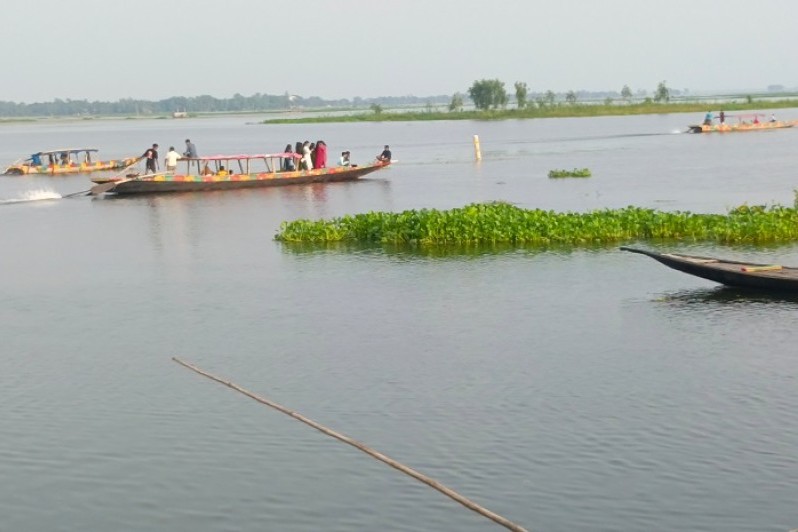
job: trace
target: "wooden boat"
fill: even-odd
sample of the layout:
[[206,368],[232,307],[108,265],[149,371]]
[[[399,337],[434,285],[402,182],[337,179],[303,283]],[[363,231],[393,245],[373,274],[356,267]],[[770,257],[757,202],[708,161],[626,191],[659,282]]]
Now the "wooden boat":
[[711,133],[716,132],[720,133],[733,132],[758,131],[788,128],[794,127],[798,121],[781,121],[775,120],[760,122],[758,116],[764,116],[760,114],[727,115],[725,119],[735,118],[737,122],[709,123],[704,123],[700,125],[690,125],[688,131],[692,133]]
[[784,292],[798,292],[798,268],[779,265],[744,262],[720,259],[710,257],[694,256],[672,253],[661,253],[629,247],[621,247],[622,250],[646,255],[669,267],[682,272],[729,286]]
[[90,194],[95,195],[103,193],[130,194],[172,192],[207,191],[348,181],[355,180],[373,172],[389,166],[390,162],[377,162],[363,166],[335,167],[306,170],[284,170],[287,160],[297,161],[302,157],[293,153],[278,153],[280,154],[234,155],[222,155],[194,158],[183,158],[178,161],[178,171],[173,173],[167,172],[141,175],[133,173],[122,177],[96,177],[91,180],[98,185],[92,187]]
[[102,161],[97,158],[97,148],[67,148],[66,149],[50,150],[36,152],[26,159],[17,161],[5,169],[5,175],[47,174],[51,175],[62,174],[87,173],[98,171],[118,170],[127,167],[136,162],[137,157],[131,157],[115,160]]

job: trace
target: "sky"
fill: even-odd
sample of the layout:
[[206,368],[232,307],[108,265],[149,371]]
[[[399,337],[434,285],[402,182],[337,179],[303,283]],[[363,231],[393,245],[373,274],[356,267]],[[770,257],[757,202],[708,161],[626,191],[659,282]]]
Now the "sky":
[[798,1],[792,0],[546,0],[312,0],[277,2],[270,0],[137,0],[131,3],[112,0],[4,0],[1,60],[4,75],[0,79],[0,100],[29,103],[62,99],[113,101],[124,98],[158,100],[174,96],[209,95],[225,99],[237,94],[291,94],[328,99],[413,95],[418,97],[466,92],[476,79],[500,79],[512,93],[515,81],[526,82],[531,92],[600,91],[630,89],[653,92],[662,80],[670,88],[698,93],[737,89],[764,90],[770,85],[798,88],[798,71],[793,64],[798,42]]

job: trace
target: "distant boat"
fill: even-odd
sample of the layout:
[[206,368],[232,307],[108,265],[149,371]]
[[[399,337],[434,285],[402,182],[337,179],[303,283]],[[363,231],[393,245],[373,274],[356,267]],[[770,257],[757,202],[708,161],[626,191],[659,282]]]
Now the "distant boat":
[[162,172],[146,175],[140,175],[133,173],[123,177],[97,177],[91,179],[97,185],[92,187],[91,194],[95,195],[103,193],[126,194],[226,190],[235,189],[350,181],[389,166],[390,162],[378,162],[363,166],[335,167],[306,170],[284,170],[286,160],[297,161],[301,157],[294,153],[277,153],[279,154],[235,155],[220,155],[205,157],[179,159],[180,171],[174,173]]
[[9,175],[48,174],[52,175],[63,174],[88,173],[97,171],[118,170],[129,166],[137,161],[138,157],[129,157],[122,159],[103,161],[97,158],[97,148],[66,148],[63,149],[40,151],[34,153],[26,159],[20,159],[6,168],[4,174]]
[[176,111],[172,113],[172,117],[175,118],[186,118],[188,117],[188,113],[184,111]]
[[[688,126],[688,132],[695,133],[711,133],[715,132],[719,133],[734,132],[757,131],[787,128],[795,127],[798,121],[780,121],[776,120],[766,121],[759,121],[759,116],[765,116],[762,114],[739,114],[737,115],[725,115],[724,122],[712,123],[705,122],[699,125],[692,125]],[[736,122],[729,122],[725,120],[732,119],[736,119]]]
[[709,257],[695,256],[673,253],[661,253],[629,247],[621,247],[622,250],[646,255],[671,268],[682,272],[729,286],[759,289],[780,292],[798,292],[798,268],[772,264],[766,264],[736,261]]

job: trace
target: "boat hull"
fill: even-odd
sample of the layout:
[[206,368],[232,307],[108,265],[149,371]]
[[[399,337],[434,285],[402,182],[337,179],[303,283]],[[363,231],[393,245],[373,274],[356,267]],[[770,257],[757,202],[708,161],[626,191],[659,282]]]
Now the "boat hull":
[[776,121],[774,122],[764,122],[756,124],[752,123],[726,124],[700,125],[692,125],[688,126],[690,133],[722,133],[735,132],[758,131],[788,128],[796,126],[796,121]]
[[[307,171],[280,172],[221,176],[177,175],[160,175],[149,178],[135,179],[120,179],[118,184],[107,192],[118,194],[140,194],[186,192],[214,191],[283,186],[352,181],[390,165],[378,162],[378,164],[359,167],[341,167],[318,169]],[[107,183],[113,180],[99,178],[91,180],[99,184]]]
[[659,253],[635,248],[621,247],[622,250],[645,255],[675,270],[728,286],[780,292],[798,293],[798,268],[769,264],[754,263],[726,260],[710,257],[693,256],[671,253]]

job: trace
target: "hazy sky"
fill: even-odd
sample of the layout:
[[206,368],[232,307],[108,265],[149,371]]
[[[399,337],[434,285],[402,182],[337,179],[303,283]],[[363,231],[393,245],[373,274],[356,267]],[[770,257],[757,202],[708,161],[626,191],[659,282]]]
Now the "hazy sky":
[[795,66],[798,35],[798,0],[545,0],[312,0],[275,2],[267,0],[70,0],[7,0],[3,3],[2,70],[0,100],[30,103],[61,98],[99,100],[150,99],[207,94],[218,97],[262,93],[341,98],[412,95],[421,96],[465,92],[474,80],[499,78],[511,92],[514,81],[526,81],[531,91],[618,90],[624,86],[651,91],[664,79],[670,88],[695,91],[763,88],[773,84],[798,87],[798,70]]

